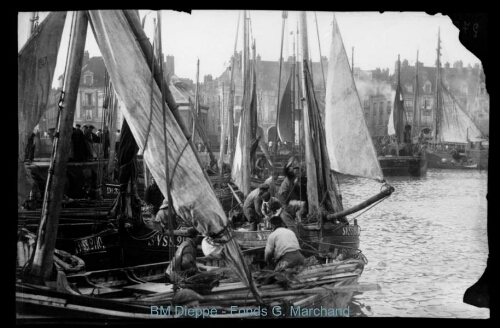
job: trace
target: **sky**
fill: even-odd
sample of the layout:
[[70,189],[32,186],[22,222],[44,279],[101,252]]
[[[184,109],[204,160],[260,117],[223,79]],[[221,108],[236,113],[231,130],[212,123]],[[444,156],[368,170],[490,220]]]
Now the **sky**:
[[[314,61],[319,61],[320,55],[329,57],[333,14],[336,17],[347,54],[350,61],[354,50],[354,66],[364,70],[383,69],[388,68],[393,73],[398,56],[409,61],[410,66],[415,64],[417,51],[419,51],[419,61],[426,66],[435,66],[438,30],[440,30],[442,52],[441,61],[453,65],[454,61],[462,60],[464,65],[480,63],[479,59],[461,44],[458,37],[459,31],[448,16],[440,14],[430,15],[423,12],[322,12],[307,12],[310,57]],[[196,80],[197,60],[200,59],[200,82],[204,76],[210,74],[215,78],[221,75],[230,62],[230,56],[234,52],[239,14],[240,18],[236,50],[241,52],[243,43],[242,10],[194,10],[191,14],[169,10],[162,10],[162,38],[163,54],[175,56],[175,72],[178,77]],[[249,14],[250,18],[250,38],[256,42],[256,52],[261,56],[261,60],[278,61],[280,54],[282,27],[282,11],[251,10]],[[296,36],[299,11],[289,11],[284,30],[283,58],[293,55],[293,43]],[[27,39],[30,13],[18,13],[18,52]],[[61,44],[55,76],[59,76],[63,71],[69,28],[68,18]],[[141,19],[146,16],[145,30],[148,37],[153,38],[153,20],[157,20],[157,11],[140,10]],[[88,28],[86,47],[92,57],[101,55],[90,28]],[[40,12],[40,21],[47,16],[47,12]]]

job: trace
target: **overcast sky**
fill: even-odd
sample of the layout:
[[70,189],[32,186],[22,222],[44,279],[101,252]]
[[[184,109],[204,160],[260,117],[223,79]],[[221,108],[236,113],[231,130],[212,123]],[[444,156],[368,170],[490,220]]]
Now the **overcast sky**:
[[[465,66],[480,63],[479,59],[463,46],[458,39],[459,31],[453,24],[450,18],[441,14],[432,15],[416,12],[336,12],[335,14],[348,56],[351,61],[351,51],[354,46],[354,66],[366,70],[389,67],[391,74],[394,70],[394,64],[399,54],[402,60],[407,58],[411,66],[415,62],[417,49],[419,53],[419,60],[426,66],[435,66],[438,30],[441,30],[442,62],[452,64],[458,60],[462,60]],[[196,79],[196,61],[200,59],[200,81],[204,75],[211,74],[214,78],[220,76],[229,62],[230,57],[234,50],[239,14],[240,19],[237,51],[241,51],[243,42],[242,25],[242,11],[234,10],[196,10],[189,14],[164,9],[162,18],[163,50],[165,54],[175,56],[175,65],[176,75],[182,78]],[[279,60],[282,28],[282,11],[249,11],[251,36],[256,42],[256,50],[263,60],[275,61]],[[329,56],[333,12],[307,12],[310,55],[314,62],[320,59],[316,23],[316,16],[322,56]],[[284,59],[293,54],[293,42],[298,21],[298,12],[289,11],[285,27],[283,53]],[[18,28],[19,51],[28,37],[29,13],[19,13]],[[153,20],[157,18],[157,11],[140,10],[141,18],[147,15],[145,29],[148,36],[152,38]],[[86,48],[92,56],[100,56],[99,50],[89,27]],[[67,50],[68,20],[60,47],[60,58],[64,58],[64,54]],[[59,60],[55,77],[62,73],[64,60]],[[44,19],[47,14],[42,12],[39,18]]]

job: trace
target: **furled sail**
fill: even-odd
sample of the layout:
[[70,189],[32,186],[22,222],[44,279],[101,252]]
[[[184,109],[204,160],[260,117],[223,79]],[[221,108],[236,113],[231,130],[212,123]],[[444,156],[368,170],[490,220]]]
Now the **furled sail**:
[[[148,146],[144,152],[144,158],[163,194],[171,193],[173,206],[178,214],[202,233],[223,245],[223,254],[228,264],[238,275],[241,280],[250,287],[256,298],[261,299],[252,281],[249,267],[243,262],[241,251],[232,237],[227,218],[222,208],[197,161],[196,156],[170,110],[166,110],[166,127],[163,126],[162,97],[158,84],[151,84],[151,71],[123,12],[119,10],[94,10],[89,12],[92,28],[111,80],[118,96],[124,105],[123,114],[139,147],[143,151],[148,127],[150,110],[152,110],[152,122],[148,140]],[[167,146],[169,150],[168,166],[169,170],[168,174],[170,181],[166,181],[165,169],[166,165],[163,132],[165,127],[167,134]],[[166,189],[168,182],[170,190]]]
[[279,138],[283,142],[293,142],[293,132],[294,127],[292,114],[293,114],[291,94],[292,73],[291,73],[284,91],[280,105],[278,116],[278,120],[277,129]]
[[22,204],[27,196],[25,188],[29,194],[29,184],[25,177],[24,165],[25,149],[28,139],[37,124],[47,108],[48,98],[52,85],[54,72],[61,39],[66,17],[66,12],[54,12],[48,14],[44,21],[40,24],[36,33],[32,35],[23,47],[18,54],[18,171],[18,204]]
[[367,128],[362,108],[349,65],[348,59],[335,17],[333,23],[332,41],[328,69],[328,73],[326,90],[325,109],[326,142],[332,170],[340,173],[370,178],[378,180],[384,179],[371,138]]
[[444,86],[441,86],[441,90],[442,102],[440,106],[441,108],[440,128],[438,134],[438,139],[440,142],[451,143],[466,143],[470,141],[479,141],[484,140],[480,131],[471,119],[464,111],[459,104]]

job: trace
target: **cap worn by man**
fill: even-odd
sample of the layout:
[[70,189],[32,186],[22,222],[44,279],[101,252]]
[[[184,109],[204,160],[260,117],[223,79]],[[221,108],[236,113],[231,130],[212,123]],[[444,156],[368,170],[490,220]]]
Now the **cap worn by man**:
[[257,187],[262,190],[266,190],[269,189],[269,185],[268,185],[264,183],[262,184],[261,184]]
[[282,223],[282,221],[281,217],[278,216],[274,216],[270,218],[269,221],[271,224],[276,225]]

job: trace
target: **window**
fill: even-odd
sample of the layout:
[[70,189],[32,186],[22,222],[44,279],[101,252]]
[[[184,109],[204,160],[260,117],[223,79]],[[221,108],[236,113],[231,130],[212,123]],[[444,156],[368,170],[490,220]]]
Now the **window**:
[[463,94],[467,94],[468,92],[468,88],[467,83],[466,85],[465,83],[461,85],[461,93]]
[[383,108],[384,107],[380,106],[379,111],[379,124],[377,125],[383,125]]
[[376,116],[377,112],[377,104],[378,103],[374,102],[372,107],[373,115],[374,116]]
[[92,120],[92,115],[93,117],[92,113],[93,114],[91,109],[87,109],[86,111],[85,109],[85,119],[88,120]]
[[391,101],[388,101],[387,104],[387,110],[386,108],[387,114],[390,114],[392,108],[391,103]]
[[424,92],[426,93],[430,93],[431,91],[431,84],[428,80],[424,85]]
[[90,85],[91,85],[93,81],[92,81],[93,79],[91,75],[87,75],[86,77],[85,75],[85,84]]
[[370,100],[366,99],[364,101],[364,106],[365,110],[367,108],[369,108],[369,101]]
[[408,84],[405,85],[406,88],[408,92],[413,93],[413,85],[408,83]]
[[241,96],[236,96],[235,99],[236,97],[235,105],[241,105]]
[[91,106],[93,105],[92,99],[92,95],[93,94],[89,93],[84,94],[86,95],[86,105]]
[[405,108],[408,110],[412,110],[413,108],[413,99],[406,99],[404,103]]
[[423,110],[427,110],[430,111],[431,109],[431,99],[427,98],[423,98],[425,99],[422,99],[421,103],[421,107]]

